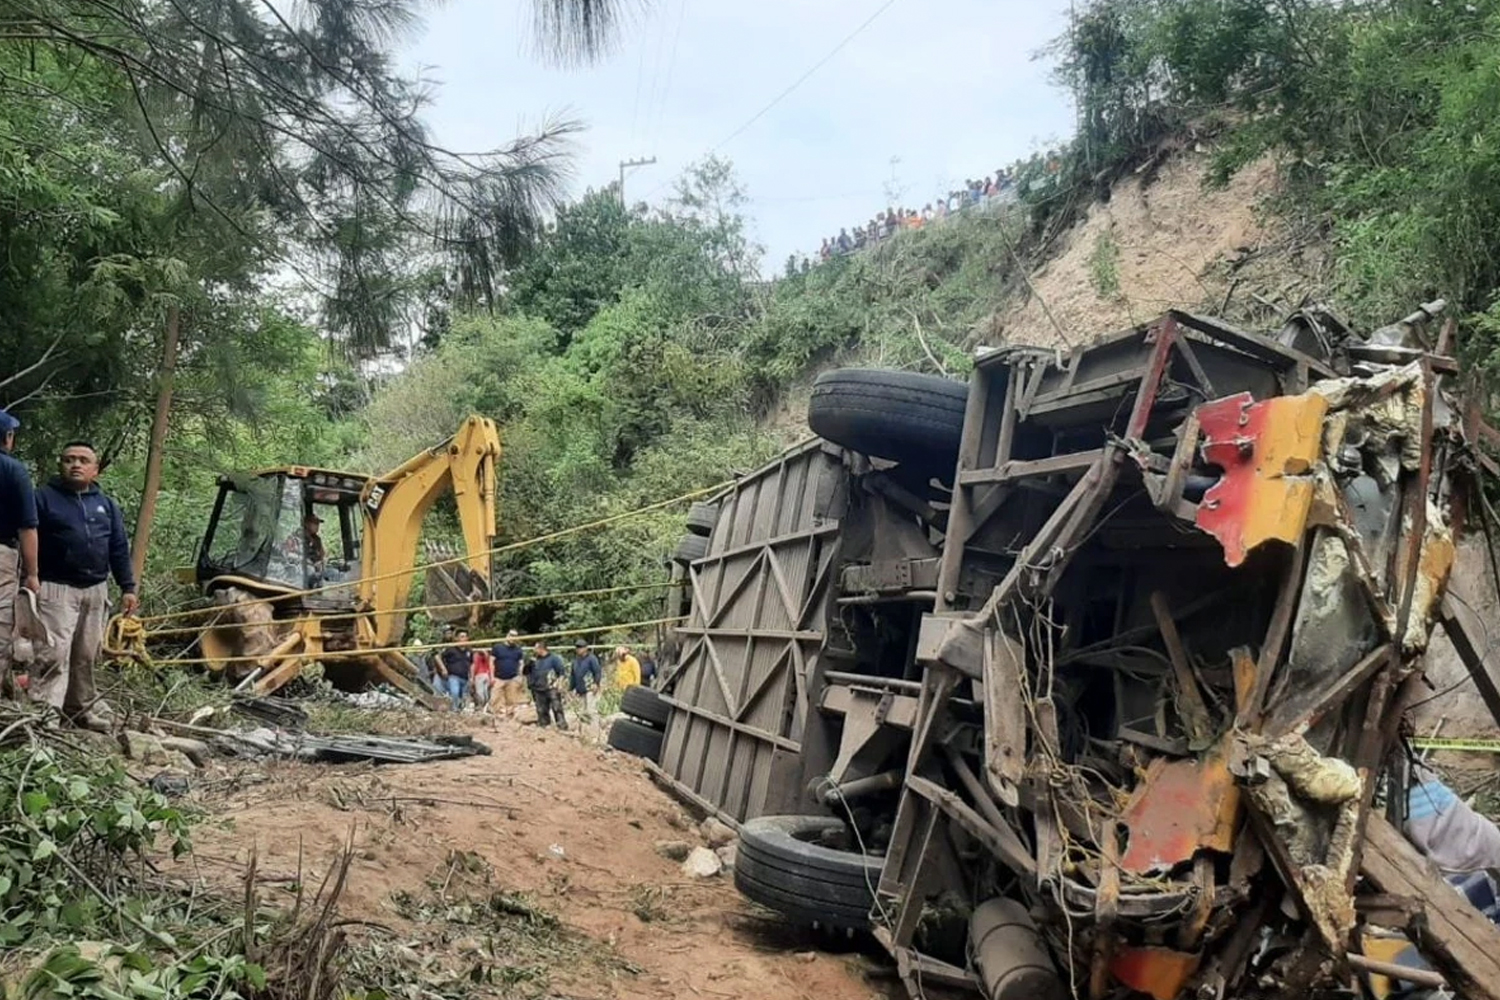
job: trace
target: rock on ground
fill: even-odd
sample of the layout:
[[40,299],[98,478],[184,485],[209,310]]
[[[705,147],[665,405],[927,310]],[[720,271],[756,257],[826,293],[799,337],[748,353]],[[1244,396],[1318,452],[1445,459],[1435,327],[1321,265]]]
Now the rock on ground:
[[722,861],[713,851],[703,847],[694,847],[682,864],[682,871],[687,875],[698,878],[706,878],[719,874],[723,867]]
[[693,845],[685,841],[675,840],[657,840],[653,846],[657,853],[663,857],[673,861],[681,862],[686,860],[693,849]]
[[710,848],[717,849],[733,843],[737,840],[737,834],[735,830],[716,817],[710,816],[701,825],[699,829],[700,834]]

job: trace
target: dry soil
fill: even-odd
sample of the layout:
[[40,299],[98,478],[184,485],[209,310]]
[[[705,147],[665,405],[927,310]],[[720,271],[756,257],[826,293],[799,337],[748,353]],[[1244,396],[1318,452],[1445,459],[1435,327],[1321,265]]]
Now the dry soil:
[[[271,899],[297,881],[314,888],[347,842],[355,854],[340,912],[400,954],[449,970],[469,964],[502,981],[524,970],[523,983],[482,988],[479,995],[614,998],[708,997],[753,1000],[770,997],[864,1000],[895,994],[867,956],[823,951],[735,893],[729,874],[693,880],[655,850],[659,840],[699,841],[683,810],[645,775],[639,761],[576,737],[507,721],[478,720],[467,724],[494,755],[410,766],[283,764],[250,766],[205,783],[208,806],[221,820],[195,834],[195,864],[205,879],[229,886],[242,878],[253,853],[265,897]],[[431,916],[496,893],[511,894],[561,918],[570,943],[544,954],[512,954],[479,931]]]

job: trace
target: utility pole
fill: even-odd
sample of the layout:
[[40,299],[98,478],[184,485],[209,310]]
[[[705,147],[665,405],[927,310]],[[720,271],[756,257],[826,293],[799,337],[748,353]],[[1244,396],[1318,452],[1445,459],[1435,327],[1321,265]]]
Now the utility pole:
[[621,208],[627,207],[624,184],[627,169],[650,165],[654,165],[657,161],[656,156],[648,158],[643,158],[619,161],[619,193]]

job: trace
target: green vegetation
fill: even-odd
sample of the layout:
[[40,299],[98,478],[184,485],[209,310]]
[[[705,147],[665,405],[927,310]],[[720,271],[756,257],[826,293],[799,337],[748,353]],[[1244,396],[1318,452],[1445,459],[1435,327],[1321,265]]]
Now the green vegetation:
[[1104,232],[1097,237],[1089,262],[1090,278],[1095,291],[1100,297],[1109,298],[1119,295],[1121,290],[1118,269],[1120,254],[1120,248],[1112,233]]
[[[380,386],[360,416],[370,433],[357,465],[386,468],[445,435],[470,411],[491,415],[502,425],[501,522],[503,540],[528,539],[710,486],[758,465],[807,431],[799,423],[776,431],[765,423],[787,391],[821,366],[852,359],[963,376],[975,329],[1006,295],[1008,248],[1020,224],[1015,218],[979,217],[902,235],[868,254],[842,259],[767,286],[758,279],[757,260],[735,211],[741,199],[727,163],[710,160],[691,171],[667,212],[625,211],[612,192],[593,193],[561,212],[494,310],[461,312],[400,375]],[[499,587],[505,594],[543,594],[605,587],[660,584],[664,561],[683,532],[684,506],[508,554]],[[659,616],[660,589],[507,609],[498,625],[540,630],[648,620]]]
[[[1081,132],[1063,148],[1017,165],[1018,209],[900,233],[872,250],[767,282],[739,217],[742,197],[729,164],[711,159],[690,170],[665,210],[621,206],[612,190],[557,206],[560,124],[479,160],[445,155],[421,131],[417,86],[391,70],[390,40],[420,3],[325,0],[308,23],[286,25],[247,0],[192,0],[169,4],[38,4],[0,27],[0,333],[10,365],[0,373],[0,398],[25,420],[21,456],[43,473],[62,439],[94,437],[108,465],[104,483],[133,511],[149,492],[159,501],[144,598],[153,612],[192,599],[169,575],[192,558],[220,473],[292,462],[381,471],[443,438],[474,410],[503,426],[501,541],[527,540],[709,486],[754,468],[803,433],[794,400],[821,368],[845,362],[963,375],[1033,258],[1119,177],[1149,173],[1184,136],[1211,138],[1218,180],[1264,154],[1278,158],[1288,187],[1275,207],[1316,220],[1334,255],[1332,303],[1359,326],[1384,322],[1439,294],[1457,304],[1469,360],[1494,371],[1500,354],[1500,0],[1088,0],[1055,50],[1060,78],[1077,94]],[[56,979],[81,996],[270,996],[249,953],[272,932],[225,908],[189,927],[182,898],[143,890],[141,852],[186,833],[188,819],[102,759],[29,744],[0,751],[0,795],[19,805],[0,815],[0,946],[53,949],[22,995],[44,997]],[[641,590],[602,598],[508,606],[493,630],[587,627],[656,618],[663,561],[684,531],[682,507],[508,553],[495,588],[508,597],[641,584]],[[608,32],[611,3],[538,0],[545,25],[588,50]],[[175,365],[159,490],[147,491],[149,431],[166,361]],[[1120,296],[1120,244],[1107,233],[1093,245],[1088,278],[1100,297]],[[473,918],[488,930],[549,927],[480,899]],[[108,955],[65,949],[67,938],[121,941]],[[179,697],[166,681],[152,701]],[[455,533],[440,510],[433,531]],[[484,976],[531,975],[494,966]]]
[[[1074,192],[1093,192],[1100,180],[1152,161],[1159,144],[1190,129],[1216,135],[1216,171],[1221,178],[1263,153],[1278,157],[1288,181],[1290,204],[1322,221],[1337,263],[1333,302],[1353,321],[1366,326],[1388,322],[1438,294],[1456,304],[1465,323],[1470,358],[1493,368],[1500,329],[1500,175],[1500,4],[1493,0],[1373,0],[1361,3],[1329,3],[1315,0],[1095,0],[1078,10],[1076,29],[1059,43],[1061,76],[1077,93],[1083,127],[1065,155],[1064,184]],[[1047,205],[1072,207],[1078,199],[1061,198]]]

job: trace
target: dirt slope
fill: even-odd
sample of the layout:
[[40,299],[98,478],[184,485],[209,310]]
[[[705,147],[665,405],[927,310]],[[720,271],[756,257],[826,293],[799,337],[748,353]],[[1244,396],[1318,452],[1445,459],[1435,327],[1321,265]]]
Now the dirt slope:
[[1319,293],[1327,279],[1321,246],[1295,222],[1273,213],[1279,182],[1276,164],[1267,156],[1240,170],[1224,188],[1205,184],[1209,159],[1205,150],[1185,149],[1172,154],[1158,170],[1128,177],[1115,184],[1108,201],[1094,204],[1082,220],[1061,237],[1048,259],[1030,275],[1030,294],[995,315],[980,335],[985,344],[1022,343],[1050,346],[1081,343],[1153,318],[1169,307],[1199,309],[1251,322],[1294,308],[1304,295]]
[[[496,987],[479,995],[609,998],[711,997],[756,1000],[771,996],[825,1000],[867,1000],[887,995],[860,976],[860,957],[817,953],[735,892],[728,875],[693,881],[653,849],[660,840],[698,841],[694,832],[675,825],[682,811],[644,775],[635,759],[590,746],[574,737],[504,722],[476,730],[495,755],[427,765],[387,767],[276,764],[253,768],[226,782],[229,792],[208,803],[224,821],[196,835],[197,865],[211,880],[234,884],[255,851],[268,895],[284,889],[302,865],[304,885],[315,887],[346,840],[351,838],[356,852],[340,916],[381,925],[372,932],[391,942],[393,956],[441,970],[488,969]],[[490,919],[496,893],[560,917],[564,925],[555,935]]]

